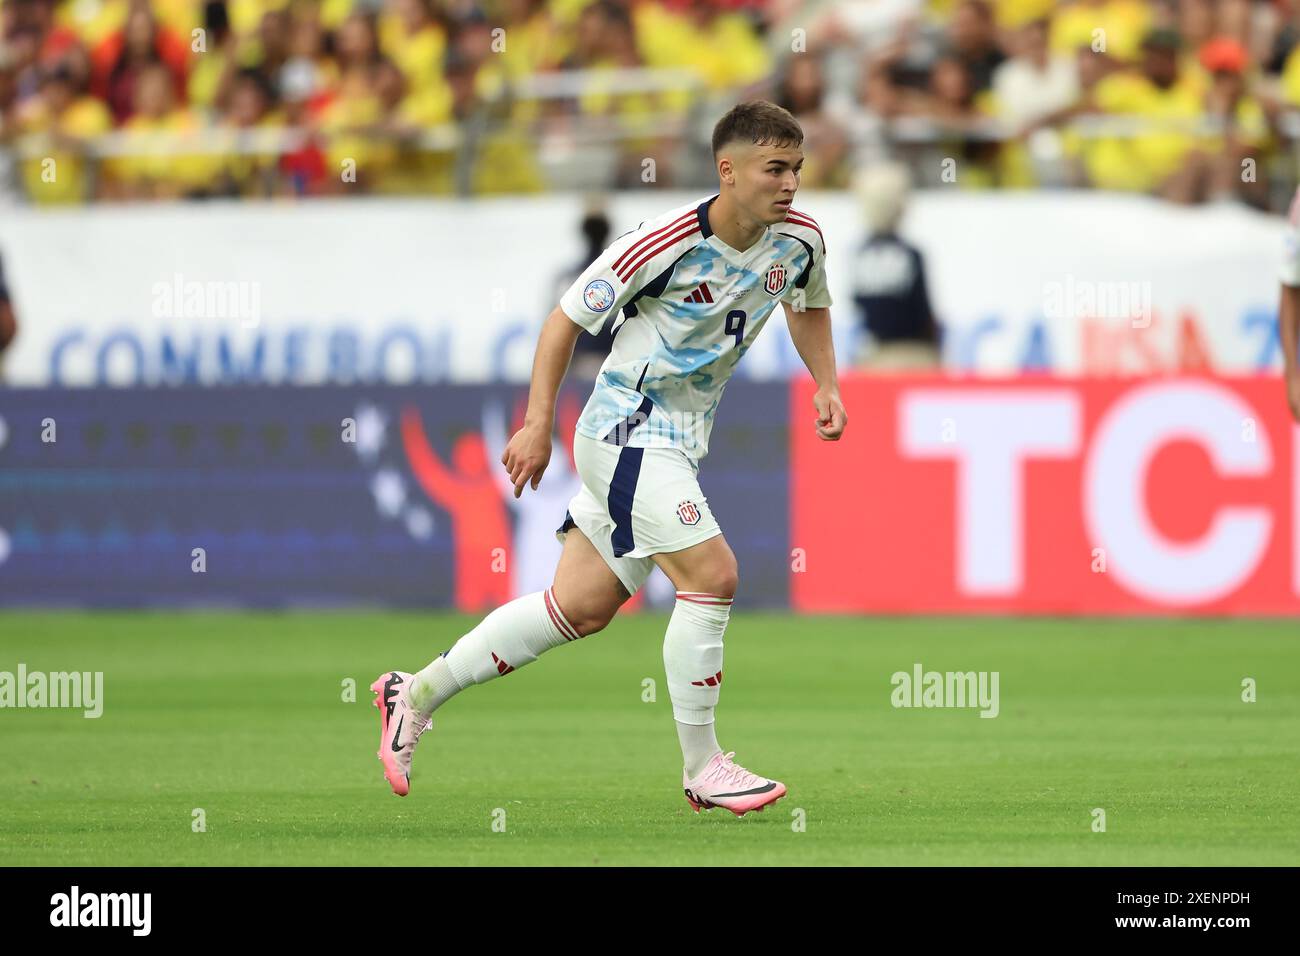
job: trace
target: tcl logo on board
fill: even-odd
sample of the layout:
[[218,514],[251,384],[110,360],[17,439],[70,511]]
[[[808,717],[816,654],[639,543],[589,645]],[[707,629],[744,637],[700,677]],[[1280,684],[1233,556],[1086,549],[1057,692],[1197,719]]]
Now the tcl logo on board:
[[[1136,612],[1280,613],[1300,610],[1300,529],[1296,525],[1300,447],[1277,380],[1188,378],[1127,382],[1032,379],[992,383],[896,378],[854,378],[841,384],[852,425],[841,443],[821,443],[810,430],[792,429],[792,547],[804,549],[803,571],[791,575],[792,604],[802,610],[978,610]],[[793,388],[793,422],[811,405],[811,384]]]

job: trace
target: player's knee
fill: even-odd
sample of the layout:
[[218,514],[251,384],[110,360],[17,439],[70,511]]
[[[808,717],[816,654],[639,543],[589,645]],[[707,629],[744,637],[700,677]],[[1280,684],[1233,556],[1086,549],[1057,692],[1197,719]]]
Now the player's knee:
[[576,615],[572,616],[570,622],[581,637],[589,636],[602,630],[610,623],[617,608],[609,608],[598,606],[583,607]]
[[702,577],[698,590],[723,597],[734,597],[738,586],[738,567],[734,557],[717,561],[707,569]]
[[712,592],[725,597],[734,597],[738,587],[738,570],[733,561],[730,567],[720,571]]

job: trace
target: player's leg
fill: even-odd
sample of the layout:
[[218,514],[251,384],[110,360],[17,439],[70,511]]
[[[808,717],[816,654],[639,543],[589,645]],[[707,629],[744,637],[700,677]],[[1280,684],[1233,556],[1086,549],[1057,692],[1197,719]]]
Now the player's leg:
[[732,762],[733,753],[723,753],[716,736],[715,717],[723,676],[723,642],[738,582],[736,557],[719,530],[713,537],[680,550],[653,554],[653,559],[673,583],[678,595],[665,636],[663,652],[670,696],[683,757],[683,788],[694,810],[721,805],[739,815],[752,810],[760,810],[786,793],[783,783],[756,775]]
[[573,527],[566,535],[552,588],[520,597],[492,611],[483,621],[413,677],[411,695],[412,705],[423,715],[431,714],[462,689],[503,676],[535,661],[543,653],[603,629],[630,594],[586,536]]
[[552,588],[520,597],[495,609],[451,647],[415,675],[393,670],[371,684],[381,716],[381,740],[378,754],[390,784],[398,795],[408,794],[411,761],[416,742],[430,724],[432,713],[461,691],[512,672],[532,662],[547,651],[601,630],[631,594],[600,552],[580,530],[568,527]]
[[701,773],[713,757],[721,752],[715,733],[714,711],[719,700],[723,666],[723,640],[737,584],[738,574],[736,558],[720,532],[714,537],[680,551],[655,554],[654,560],[673,584],[678,594],[665,636],[663,656],[686,775],[692,779]]
[[563,550],[557,566],[551,591],[559,615],[582,637],[596,633],[608,625],[619,609],[632,595],[592,541],[576,525],[566,532]]

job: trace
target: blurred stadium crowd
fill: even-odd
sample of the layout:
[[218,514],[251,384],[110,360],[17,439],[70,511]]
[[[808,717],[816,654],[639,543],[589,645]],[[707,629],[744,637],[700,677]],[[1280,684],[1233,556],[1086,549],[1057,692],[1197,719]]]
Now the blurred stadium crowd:
[[918,186],[951,183],[963,189],[1083,186],[1157,194],[1178,202],[1233,200],[1280,209],[1295,184],[1293,151],[1300,103],[1300,0],[833,0],[0,0],[0,190],[38,204],[113,199],[354,193],[492,194],[574,187],[709,187],[708,133],[716,116],[738,99],[763,95],[792,110],[807,132],[804,187],[847,188],[858,168],[885,158],[905,162]]

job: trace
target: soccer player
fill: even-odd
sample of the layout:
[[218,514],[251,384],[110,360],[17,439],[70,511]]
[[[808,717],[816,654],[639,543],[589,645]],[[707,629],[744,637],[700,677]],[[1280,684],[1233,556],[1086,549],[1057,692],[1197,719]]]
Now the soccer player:
[[408,794],[413,750],[436,710],[461,690],[518,670],[545,652],[602,630],[658,564],[676,588],[676,602],[664,637],[663,656],[683,761],[683,789],[693,809],[724,807],[739,815],[765,807],[787,793],[784,784],[741,768],[718,744],[713,721],[723,676],[723,641],[738,581],[737,563],[696,480],[723,388],[779,301],[784,304],[793,343],[815,380],[816,431],[822,440],[838,441],[847,423],[835,371],[822,231],[811,217],[791,208],[802,165],[802,130],[789,112],[766,101],[738,104],[717,123],[711,139],[720,186],[716,195],[668,211],[616,239],[574,282],[544,324],[537,344],[525,420],[501,457],[518,498],[528,484],[536,491],[551,456],[556,395],[581,331],[598,332],[609,315],[619,318],[613,345],[575,430],[574,460],[583,483],[556,533],[564,543],[551,588],[503,604],[417,674],[391,670],[371,684],[381,719],[380,759],[394,793]]

